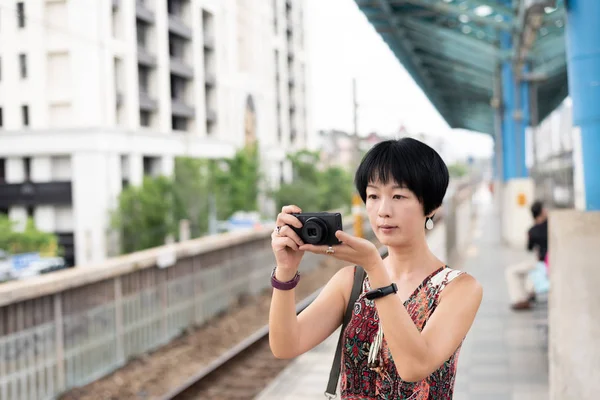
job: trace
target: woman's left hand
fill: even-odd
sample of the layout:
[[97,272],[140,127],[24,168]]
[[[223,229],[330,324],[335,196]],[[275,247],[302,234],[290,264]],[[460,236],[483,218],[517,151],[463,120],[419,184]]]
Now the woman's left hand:
[[317,254],[323,254],[330,255],[338,259],[343,260],[362,267],[367,271],[371,270],[380,266],[383,262],[378,250],[373,243],[365,239],[353,236],[343,231],[339,230],[335,235],[343,244],[331,246],[334,251],[332,254],[326,254],[329,246],[325,245],[316,246],[311,244],[305,244],[299,247],[299,250],[311,252]]

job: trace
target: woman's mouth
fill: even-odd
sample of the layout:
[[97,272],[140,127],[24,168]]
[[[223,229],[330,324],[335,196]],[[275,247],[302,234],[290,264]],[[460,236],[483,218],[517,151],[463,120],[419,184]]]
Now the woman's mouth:
[[398,226],[389,225],[385,224],[387,225],[380,225],[379,228],[383,233],[390,233],[394,231],[397,227]]

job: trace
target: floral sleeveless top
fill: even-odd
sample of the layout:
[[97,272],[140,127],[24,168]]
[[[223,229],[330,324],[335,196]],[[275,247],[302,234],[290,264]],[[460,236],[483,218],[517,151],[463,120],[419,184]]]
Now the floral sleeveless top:
[[[380,354],[380,367],[379,372],[370,369],[367,364],[370,347],[379,328],[379,318],[374,302],[366,299],[363,295],[371,289],[367,276],[363,283],[362,293],[354,305],[353,314],[345,330],[341,368],[341,398],[348,400],[370,399],[385,400],[441,400],[452,399],[458,358],[460,346],[451,357],[427,378],[419,382],[404,382],[398,374],[384,336]],[[439,294],[448,283],[465,272],[458,271],[443,266],[428,276],[414,291],[404,304],[419,331],[423,329],[427,321],[434,311],[438,303]]]

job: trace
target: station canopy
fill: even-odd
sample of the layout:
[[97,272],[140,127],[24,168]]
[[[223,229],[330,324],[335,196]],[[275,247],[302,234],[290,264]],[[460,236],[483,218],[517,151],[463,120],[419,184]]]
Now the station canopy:
[[451,127],[494,134],[494,106],[498,105],[499,99],[494,99],[494,87],[498,88],[499,71],[503,62],[511,62],[516,66],[515,71],[522,71],[524,66],[528,68],[519,77],[531,83],[531,99],[538,99],[533,109],[536,121],[541,121],[561,103],[568,93],[564,31],[566,15],[563,0],[355,0],[358,6],[398,59]]

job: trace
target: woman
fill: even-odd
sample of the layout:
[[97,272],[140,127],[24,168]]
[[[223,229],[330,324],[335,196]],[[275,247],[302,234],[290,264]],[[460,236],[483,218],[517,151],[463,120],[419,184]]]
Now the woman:
[[[290,213],[302,212],[298,206],[284,206],[277,219],[277,226],[271,238],[277,265],[273,273],[273,292],[269,321],[271,350],[277,358],[293,358],[313,348],[333,333],[341,324],[353,283],[354,265],[362,266],[367,274],[360,297],[355,304],[352,318],[345,331],[341,373],[341,399],[452,399],[459,349],[473,322],[482,298],[482,287],[472,276],[449,268],[430,251],[426,242],[425,229],[432,229],[432,217],[441,205],[449,182],[447,167],[437,152],[422,142],[409,138],[380,142],[366,154],[356,173],[355,184],[364,202],[372,228],[379,242],[388,247],[388,257],[382,260],[375,244],[342,231],[335,232],[342,244],[333,247],[304,244],[290,226],[301,227],[301,222]],[[338,271],[326,285],[315,301],[297,317],[295,311],[295,297],[293,289],[299,278],[297,270],[305,251],[329,255],[353,264]],[[371,289],[385,288],[389,294],[370,301],[367,294]]]

